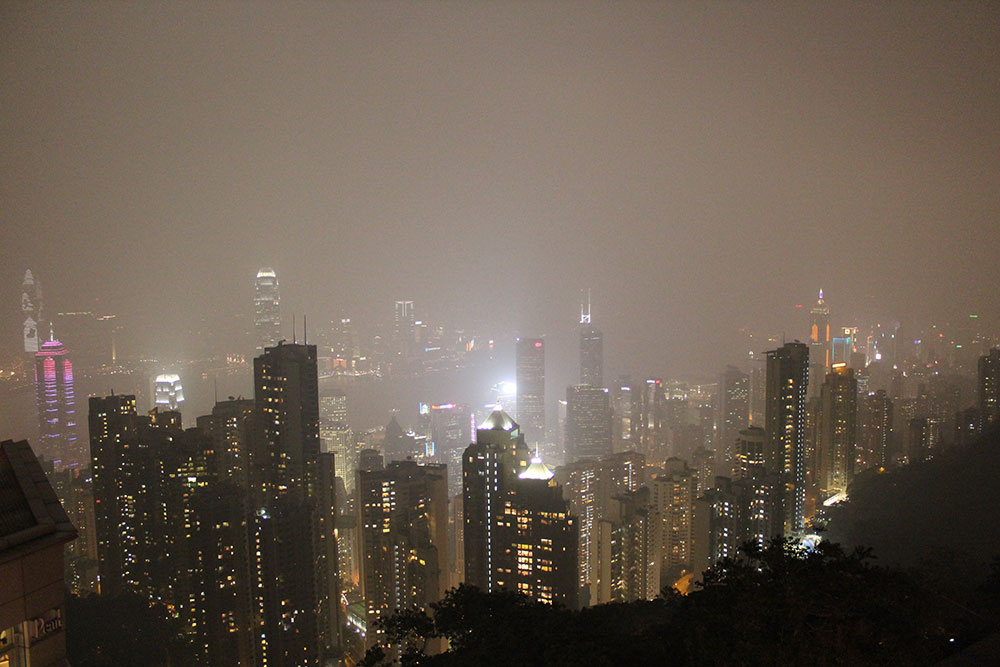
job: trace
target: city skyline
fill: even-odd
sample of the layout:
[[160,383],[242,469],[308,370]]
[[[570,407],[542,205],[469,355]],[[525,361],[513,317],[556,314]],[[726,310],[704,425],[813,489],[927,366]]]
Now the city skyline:
[[[834,313],[856,313],[860,319],[942,321],[977,313],[986,318],[1000,270],[980,249],[1000,245],[997,129],[1000,19],[984,5],[729,8],[722,6],[633,4],[629,11],[596,3],[512,7],[473,3],[459,7],[316,5],[281,8],[257,2],[231,9],[146,3],[141,8],[74,5],[12,7],[0,25],[10,49],[1,57],[4,163],[0,184],[8,205],[0,215],[0,303],[14,304],[25,268],[45,285],[46,312],[104,309],[129,322],[140,348],[153,355],[190,352],[189,330],[244,330],[249,279],[260,266],[273,266],[282,280],[282,309],[320,323],[347,315],[363,322],[385,318],[385,303],[405,296],[436,321],[512,327],[514,335],[571,335],[581,288],[594,290],[594,323],[606,336],[606,367],[629,370],[654,357],[660,373],[694,373],[723,350],[735,358],[741,328],[802,339],[801,312],[823,288]],[[469,271],[465,266],[499,241],[508,248],[491,271]],[[112,248],[122,255],[110,263],[102,255]],[[934,278],[940,272],[961,290]]]
[[929,664],[991,652],[1000,628],[1000,532],[991,529],[1000,499],[1000,262],[1000,6],[991,3],[773,4],[573,0],[543,2],[205,2],[153,0],[137,4],[10,3],[0,17],[0,347],[0,567],[18,586],[0,586],[0,667],[118,664],[255,667],[427,664]]

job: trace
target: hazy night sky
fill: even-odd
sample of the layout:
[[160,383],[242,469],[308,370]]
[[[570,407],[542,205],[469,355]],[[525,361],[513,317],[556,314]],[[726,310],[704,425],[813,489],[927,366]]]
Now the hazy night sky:
[[674,374],[715,372],[738,355],[738,327],[805,336],[805,314],[793,308],[825,288],[835,324],[864,324],[860,317],[947,318],[978,312],[996,323],[1000,266],[1000,14],[997,3],[430,3],[7,3],[0,10],[0,242],[3,350],[19,346],[21,276],[29,266],[42,280],[48,310],[89,308],[96,297],[143,333],[148,349],[175,344],[194,320],[249,311],[256,268],[272,264],[280,275],[284,312],[308,313],[311,325],[347,312],[363,322],[391,317],[392,299],[407,297],[432,321],[508,323],[511,330],[572,338],[580,288],[593,288],[595,323],[604,330],[608,377],[627,370]]

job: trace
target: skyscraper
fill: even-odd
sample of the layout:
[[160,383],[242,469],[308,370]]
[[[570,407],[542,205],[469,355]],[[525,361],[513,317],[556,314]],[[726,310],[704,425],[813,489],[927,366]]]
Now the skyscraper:
[[394,304],[393,334],[395,347],[395,351],[405,357],[410,357],[415,348],[415,322],[414,305],[412,300],[397,300]]
[[154,383],[154,401],[157,406],[165,410],[177,410],[184,399],[182,386],[179,375],[172,374],[161,374],[156,377]]
[[980,417],[984,425],[1000,421],[1000,348],[992,348],[988,355],[981,356],[978,363],[978,401]]
[[641,396],[633,398],[633,410],[631,446],[642,453],[651,461],[662,461],[666,459],[668,428],[665,418],[666,408],[666,397],[662,380],[649,377],[641,387]]
[[564,497],[569,501],[570,511],[578,518],[579,546],[579,585],[584,592],[582,602],[586,602],[589,593],[589,604],[596,604],[601,594],[597,570],[608,565],[596,563],[598,546],[596,542],[600,520],[614,508],[616,496],[636,491],[642,485],[645,462],[644,457],[636,452],[624,452],[600,458],[583,458],[558,469],[558,479],[563,482]]
[[358,471],[359,532],[361,537],[361,579],[366,607],[368,633],[367,640],[371,643],[382,635],[378,623],[398,610],[416,608],[427,611],[430,604],[442,599],[448,587],[448,503],[446,466],[439,464],[420,465],[413,461],[393,461],[381,470]]
[[829,496],[846,491],[854,476],[857,440],[857,382],[853,370],[843,363],[833,365],[822,386],[819,436],[819,468],[817,478],[818,484]]
[[670,586],[686,571],[691,571],[694,544],[693,521],[697,482],[695,471],[689,468],[683,460],[671,458],[666,463],[663,473],[656,475],[651,483],[652,501],[651,510],[655,540],[658,550],[657,560],[660,571],[660,586]]
[[272,268],[266,267],[258,271],[255,282],[254,313],[253,321],[254,327],[255,353],[259,355],[267,348],[277,343],[281,337],[279,284],[275,272]]
[[517,418],[522,427],[527,442],[533,444],[542,441],[545,435],[545,362],[544,341],[539,338],[518,338],[516,342],[516,400]]
[[862,397],[859,404],[859,423],[858,428],[867,466],[884,469],[891,465],[893,457],[891,446],[893,411],[893,402],[888,397],[886,391],[881,389],[876,392]]
[[465,567],[465,582],[487,592],[495,589],[494,573],[497,547],[496,523],[503,508],[505,496],[517,474],[527,466],[527,450],[520,426],[501,410],[496,410],[477,429],[476,442],[469,445],[463,455],[463,536]]
[[257,560],[259,612],[262,616],[261,630],[269,664],[316,665],[336,649],[339,629],[336,608],[338,578],[331,554],[336,554],[334,530],[329,499],[333,497],[334,473],[331,456],[320,453],[318,386],[316,346],[300,344],[270,346],[254,362],[256,430],[251,456],[252,501],[257,509],[253,550],[262,552]]
[[42,294],[40,282],[36,280],[30,270],[26,270],[22,285],[22,293],[21,302],[23,322],[23,336],[24,352],[32,354],[39,352],[40,338],[39,331],[42,327]]
[[716,449],[720,451],[727,466],[731,466],[735,456],[734,448],[741,430],[748,426],[750,417],[750,376],[733,366],[728,366],[721,376],[718,387],[717,440]]
[[593,556],[592,579],[590,600],[591,604],[602,604],[608,602],[625,602],[643,599],[653,599],[660,593],[659,582],[659,567],[650,567],[654,558],[655,545],[649,510],[649,489],[644,487],[634,491],[621,494],[611,499],[609,509],[596,525],[592,548]]
[[603,388],[603,333],[593,325],[591,317],[590,300],[589,290],[586,304],[581,304],[580,334],[580,384]]
[[[809,354],[811,363],[810,374],[816,378],[824,377],[831,365],[832,343],[830,320],[830,310],[824,299],[823,291],[820,290],[818,300],[810,312]],[[818,394],[819,386],[817,382],[811,395]]]
[[50,340],[43,343],[35,354],[35,380],[40,439],[38,449],[39,454],[54,462],[56,469],[71,467],[85,467],[88,460],[86,445],[78,439],[73,368],[66,349],[59,340]]
[[612,416],[609,389],[588,385],[575,385],[567,388],[566,441],[566,453],[569,460],[577,460],[583,458],[600,458],[612,454]]
[[809,349],[806,344],[797,341],[767,352],[766,407],[766,435],[765,458],[781,458],[781,472],[785,478],[785,533],[799,533],[805,528],[805,488],[806,480],[805,457],[806,399],[809,375]]
[[572,609],[578,607],[578,579],[577,568],[578,526],[576,518],[570,514],[568,502],[564,499],[561,488],[554,480],[552,472],[537,455],[531,462],[511,483],[502,500],[501,511],[497,518],[494,576],[496,587],[518,592],[538,602],[549,604],[558,604]]

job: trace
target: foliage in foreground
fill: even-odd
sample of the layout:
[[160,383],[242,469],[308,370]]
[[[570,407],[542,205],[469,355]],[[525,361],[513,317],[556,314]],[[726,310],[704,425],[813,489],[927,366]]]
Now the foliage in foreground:
[[124,593],[114,596],[90,595],[86,597],[68,596],[67,603],[66,640],[68,661],[75,667],[164,667],[193,664],[190,647],[180,634],[179,623],[169,617],[161,607],[151,606],[147,600],[135,593]]
[[[899,570],[874,565],[869,550],[844,551],[838,544],[824,543],[809,553],[799,550],[789,541],[776,540],[759,552],[747,547],[739,558],[724,561],[706,573],[703,587],[685,597],[667,590],[657,600],[609,604],[576,611],[539,604],[512,592],[486,593],[464,585],[452,590],[426,614],[413,609],[393,616],[383,623],[388,646],[375,646],[366,656],[363,665],[605,665],[644,664],[677,665],[759,665],[790,664],[838,665],[931,664],[997,628],[1000,569],[995,572],[996,582],[981,588],[975,601],[956,602],[940,592],[921,586],[913,577]],[[449,648],[432,656],[436,645]]]

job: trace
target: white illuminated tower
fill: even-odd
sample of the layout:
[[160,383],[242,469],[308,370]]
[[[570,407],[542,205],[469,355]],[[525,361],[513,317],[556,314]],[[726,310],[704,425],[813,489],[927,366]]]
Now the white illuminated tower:
[[21,302],[22,306],[24,351],[31,354],[38,353],[41,344],[39,332],[42,328],[42,294],[40,282],[36,280],[30,270],[26,270],[22,286],[22,293]]
[[175,374],[160,374],[155,379],[154,393],[156,406],[166,410],[177,410],[184,399],[182,387],[179,376]]
[[581,303],[580,333],[580,384],[589,385],[596,387],[603,387],[603,333],[592,324],[590,301],[590,293],[588,289],[586,304]]
[[265,348],[275,345],[280,339],[280,309],[279,286],[275,271],[271,268],[265,267],[258,271],[255,282],[254,313],[254,325],[255,351],[257,355],[261,354]]

